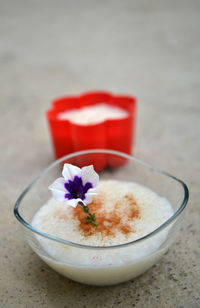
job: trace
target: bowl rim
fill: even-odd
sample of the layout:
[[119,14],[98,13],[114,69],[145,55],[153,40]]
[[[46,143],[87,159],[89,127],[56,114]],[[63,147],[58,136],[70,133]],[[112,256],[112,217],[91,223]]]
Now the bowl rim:
[[[133,245],[143,241],[153,236],[161,231],[174,222],[183,211],[187,204],[189,197],[189,191],[187,185],[183,181],[172,175],[141,160],[133,156],[119,151],[103,149],[88,149],[90,150],[77,151],[64,156],[56,160],[41,172],[22,192],[15,203],[14,208],[14,215],[19,222],[25,227],[36,234],[49,239],[69,246],[73,246],[78,248],[93,249],[103,249],[101,250],[107,249],[120,248]],[[55,166],[64,161],[79,155],[91,154],[100,153],[117,155],[127,159],[132,160],[156,172],[164,175],[173,179],[178,182],[182,185],[183,191],[184,196],[180,206],[175,213],[161,225],[157,228],[151,232],[144,236],[138,239],[125,243],[116,245],[106,246],[98,246],[86,245],[68,241],[58,237],[51,235],[31,226],[28,222],[24,220],[22,216],[19,213],[19,209],[21,202],[25,196],[38,180],[44,175],[51,169]]]

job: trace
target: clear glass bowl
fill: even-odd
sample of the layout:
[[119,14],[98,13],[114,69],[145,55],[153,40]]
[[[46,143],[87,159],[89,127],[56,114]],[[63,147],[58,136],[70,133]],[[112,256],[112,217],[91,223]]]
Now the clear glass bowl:
[[[143,273],[159,260],[175,239],[181,225],[183,215],[182,215],[187,203],[189,195],[188,188],[182,181],[167,173],[157,169],[129,155],[119,152],[108,150],[88,150],[70,154],[56,161],[43,171],[22,193],[16,202],[14,209],[14,214],[21,224],[25,236],[28,243],[38,256],[51,267],[61,274],[69,278],[78,282],[93,285],[111,285],[120,283],[131,279]],[[155,230],[147,235],[137,240],[127,243],[119,245],[102,247],[98,246],[90,246],[74,243],[62,238],[58,238],[51,234],[47,234],[39,230],[32,227],[31,222],[37,210],[51,198],[51,193],[47,188],[56,178],[60,177],[62,164],[65,162],[80,165],[96,164],[99,170],[102,160],[104,168],[106,161],[108,166],[116,166],[113,168],[105,168],[100,173],[100,180],[110,179],[131,182],[137,182],[151,189],[161,196],[167,198],[173,207],[174,213],[171,217]],[[95,262],[91,264],[88,260],[96,256],[98,257]],[[52,247],[51,252],[48,251],[48,247]]]

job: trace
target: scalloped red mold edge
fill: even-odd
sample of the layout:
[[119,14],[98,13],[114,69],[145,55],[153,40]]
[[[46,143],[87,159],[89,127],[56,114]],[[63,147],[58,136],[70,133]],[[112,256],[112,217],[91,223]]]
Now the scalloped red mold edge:
[[[50,109],[46,113],[46,115],[54,148],[55,158],[59,158],[73,152],[91,149],[106,149],[115,150],[129,154],[131,155],[134,138],[137,99],[135,97],[127,95],[115,95],[108,92],[100,91],[88,92],[78,96],[68,96],[59,98],[53,101]],[[78,125],[66,120],[61,120],[57,117],[59,113],[72,109],[78,109],[86,106],[98,104],[100,103],[104,103],[122,108],[128,111],[128,117],[116,120],[109,120],[93,125]],[[98,156],[100,154],[91,154],[87,157],[80,157],[75,163],[81,167],[93,163],[96,171],[99,171],[106,167],[117,167],[125,163],[125,159],[119,158],[118,159],[112,155],[102,154]]]

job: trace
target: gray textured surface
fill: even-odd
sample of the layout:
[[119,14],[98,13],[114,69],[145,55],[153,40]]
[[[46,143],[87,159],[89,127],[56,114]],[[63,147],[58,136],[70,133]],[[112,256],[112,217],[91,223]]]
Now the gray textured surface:
[[[46,1],[10,1],[0,0],[0,145],[1,152],[0,173],[1,214],[0,219],[0,307],[76,307],[196,307],[200,307],[199,254],[199,181],[200,167],[199,162],[200,140],[200,42],[199,38],[200,18],[200,2],[195,0],[169,1]],[[189,186],[191,195],[189,204],[185,229],[177,242],[159,263],[139,278],[118,286],[102,288],[80,285],[58,275],[41,261],[26,244],[17,222],[12,213],[14,202],[24,187],[45,167],[53,160],[53,156],[49,139],[44,113],[53,98],[62,95],[80,92],[92,89],[104,89],[120,93],[129,93],[137,96],[139,100],[138,111],[137,134],[135,153],[138,157],[168,171],[184,180]]]

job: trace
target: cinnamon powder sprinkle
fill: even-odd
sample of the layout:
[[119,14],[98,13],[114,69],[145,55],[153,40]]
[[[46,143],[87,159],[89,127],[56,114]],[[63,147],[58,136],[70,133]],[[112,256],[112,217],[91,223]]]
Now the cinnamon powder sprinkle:
[[130,225],[130,221],[140,218],[140,212],[139,207],[136,202],[134,198],[131,194],[126,194],[115,203],[113,209],[110,211],[106,211],[103,207],[104,204],[102,196],[94,196],[92,203],[89,205],[91,213],[96,213],[96,219],[98,226],[94,226],[90,223],[85,222],[85,218],[86,214],[85,214],[80,206],[73,209],[73,217],[79,220],[79,230],[82,231],[85,237],[91,236],[100,232],[102,236],[110,236],[114,237],[117,231],[122,233],[127,236],[129,233],[134,232]]

